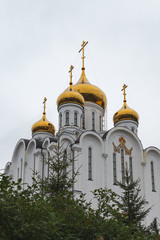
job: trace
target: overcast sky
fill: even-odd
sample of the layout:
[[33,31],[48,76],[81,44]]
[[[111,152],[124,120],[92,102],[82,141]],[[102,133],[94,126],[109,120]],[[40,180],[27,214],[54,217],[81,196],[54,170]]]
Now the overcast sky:
[[160,133],[159,129],[160,113],[160,0],[112,0],[58,0],[0,0],[0,102],[1,106],[0,131],[0,168],[4,168],[5,164],[10,161],[16,144],[20,138],[31,139],[31,128],[33,124],[41,118],[43,110],[43,98],[47,96],[47,118],[54,124],[57,130],[58,124],[58,118],[56,102],[57,98],[68,85],[69,81],[69,68],[71,64],[75,67],[73,71],[73,80],[74,84],[79,78],[81,73],[81,56],[78,52],[84,39],[89,42],[85,49],[85,57],[86,76],[91,83],[101,88],[106,94],[108,102],[105,123],[108,130],[113,127],[113,114],[122,107],[123,101],[123,96],[121,90],[124,83],[128,85],[127,91],[127,102],[129,106],[137,111],[139,115],[139,137],[142,142],[144,148],[151,145],[160,148]]

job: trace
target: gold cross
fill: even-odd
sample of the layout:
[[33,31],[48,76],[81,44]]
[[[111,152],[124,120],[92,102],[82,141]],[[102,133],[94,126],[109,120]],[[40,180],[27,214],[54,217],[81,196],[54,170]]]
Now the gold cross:
[[70,72],[70,91],[72,88],[72,71],[74,67],[72,64],[70,67],[69,74]]
[[80,50],[79,49],[79,54],[82,50],[82,58],[81,56],[82,60],[82,70],[85,70],[84,63],[84,57],[85,59],[84,52],[84,47],[88,44],[88,40],[87,42],[83,41],[82,45],[80,46],[82,46]]
[[43,102],[44,106],[44,110],[43,114],[46,114],[45,110],[46,108],[46,103],[47,99],[48,98],[44,97],[44,101]]
[[123,92],[124,98],[124,104],[126,101],[126,91],[125,90],[128,86],[124,84],[122,89],[120,90],[125,92]]

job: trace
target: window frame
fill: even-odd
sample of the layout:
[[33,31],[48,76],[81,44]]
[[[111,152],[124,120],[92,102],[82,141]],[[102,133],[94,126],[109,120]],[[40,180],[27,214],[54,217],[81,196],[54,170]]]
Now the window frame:
[[153,161],[150,162],[151,170],[151,179],[152,191],[155,192],[156,192],[155,187],[155,180],[154,167]]
[[59,128],[63,127],[62,126],[62,113],[60,113],[59,118]]
[[92,149],[90,146],[88,149],[88,180],[93,180],[93,174],[92,169],[93,165],[92,167],[92,160],[93,162],[92,157]]
[[117,165],[116,158],[116,154],[117,153],[113,152],[113,184],[116,185],[117,185]]
[[92,130],[95,130],[95,113],[96,112],[92,111]]
[[129,171],[131,180],[133,183],[133,157],[131,156],[129,156]]
[[65,114],[65,125],[68,126],[69,126],[69,114],[70,116],[69,111],[66,111]]
[[122,180],[122,184],[126,183],[125,182],[124,173],[125,169],[124,162],[124,150],[122,147],[120,151],[121,155],[121,166]]
[[[76,112],[74,112],[74,126],[78,126],[78,113]],[[76,117],[75,118],[75,116],[76,116]]]

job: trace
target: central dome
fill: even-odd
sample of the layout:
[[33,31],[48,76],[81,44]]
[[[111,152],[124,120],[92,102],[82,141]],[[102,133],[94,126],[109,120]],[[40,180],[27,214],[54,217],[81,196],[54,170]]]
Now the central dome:
[[92,102],[97,104],[103,108],[104,109],[106,108],[107,102],[106,96],[104,92],[99,88],[91,84],[86,77],[84,70],[85,69],[82,69],[82,73],[80,78],[76,84],[74,86],[73,84],[73,89],[81,94],[84,98],[86,102]]

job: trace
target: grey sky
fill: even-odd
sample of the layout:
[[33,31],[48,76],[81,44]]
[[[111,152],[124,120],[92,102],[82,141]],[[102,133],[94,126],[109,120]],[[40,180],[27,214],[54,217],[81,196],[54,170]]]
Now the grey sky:
[[47,96],[47,118],[54,124],[57,130],[58,122],[58,118],[56,102],[58,95],[68,86],[69,78],[68,70],[71,64],[75,66],[73,73],[73,81],[75,82],[79,79],[81,71],[81,56],[78,51],[83,40],[89,41],[85,51],[85,56],[86,76],[91,83],[101,88],[106,94],[108,100],[106,121],[108,129],[113,127],[113,114],[120,109],[123,103],[123,96],[121,90],[123,83],[128,84],[127,93],[127,102],[130,107],[135,109],[138,113],[140,118],[139,125],[139,137],[141,140],[144,148],[153,145],[160,148],[159,133],[159,128],[160,110],[159,106],[160,98],[160,66],[160,1],[153,0],[149,1],[145,0],[84,0],[80,1],[76,0],[63,0],[59,1],[49,0],[0,0],[0,81],[1,85],[0,90],[1,113],[0,128],[0,149],[1,155],[0,168],[4,167],[7,161],[11,160],[12,154],[17,141],[21,138],[31,138],[31,128],[34,123],[40,119],[43,111],[42,102],[44,97]]

